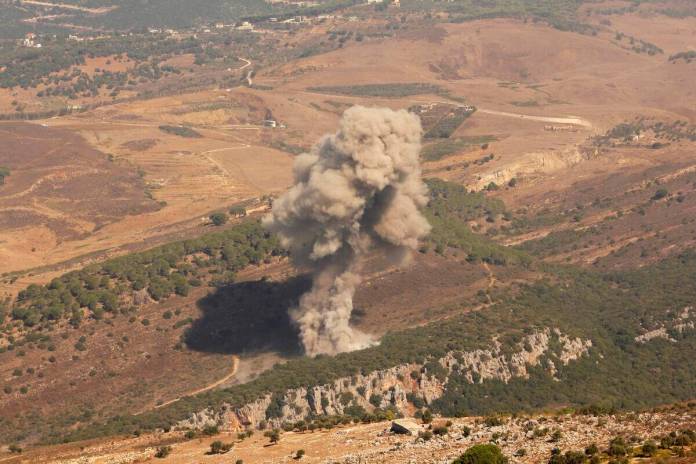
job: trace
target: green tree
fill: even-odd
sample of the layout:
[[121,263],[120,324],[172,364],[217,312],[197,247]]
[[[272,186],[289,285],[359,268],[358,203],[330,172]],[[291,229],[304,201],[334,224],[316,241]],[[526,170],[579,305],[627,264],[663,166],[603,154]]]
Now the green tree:
[[209,218],[211,220],[212,224],[216,226],[220,226],[224,224],[228,221],[228,215],[222,212],[217,212],[210,215]]

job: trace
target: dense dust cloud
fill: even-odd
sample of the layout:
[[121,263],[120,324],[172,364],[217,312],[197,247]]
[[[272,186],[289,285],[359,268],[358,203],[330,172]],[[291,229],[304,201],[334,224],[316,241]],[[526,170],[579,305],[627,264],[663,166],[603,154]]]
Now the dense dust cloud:
[[297,325],[306,354],[313,356],[324,353],[331,354],[364,348],[374,343],[369,336],[351,328],[350,321],[355,290],[360,280],[360,258],[370,250],[379,250],[403,264],[420,240],[429,232],[430,226],[419,210],[427,201],[427,189],[422,181],[419,160],[422,130],[419,117],[404,110],[396,111],[384,108],[370,108],[355,106],[344,113],[337,133],[323,137],[310,152],[297,157],[294,166],[294,185],[274,203],[272,212],[263,220],[267,229],[277,234],[298,267],[312,273],[312,288],[300,298],[299,305],[291,310],[291,316]]

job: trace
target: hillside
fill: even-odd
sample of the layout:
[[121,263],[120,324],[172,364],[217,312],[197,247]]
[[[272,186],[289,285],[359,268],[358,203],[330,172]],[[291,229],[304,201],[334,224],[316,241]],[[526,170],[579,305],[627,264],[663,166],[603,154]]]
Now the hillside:
[[[139,415],[111,418],[102,426],[90,425],[68,435],[70,439],[147,431],[158,427],[169,428],[206,409],[194,422],[196,427],[219,422],[226,428],[272,423],[278,426],[310,417],[346,414],[359,418],[376,408],[412,411],[426,406],[446,416],[533,410],[556,404],[626,409],[688,399],[695,395],[693,386],[694,314],[696,256],[688,252],[636,271],[601,273],[562,267],[537,267],[545,279],[501,289],[491,295],[481,291],[470,298],[494,298],[493,303],[422,327],[386,333],[378,347],[334,357],[292,358],[244,384],[196,395]],[[195,286],[208,282],[226,293],[235,272],[250,262],[259,262],[279,253],[251,221],[228,232],[164,247],[147,253],[118,259],[64,276],[43,288],[32,286],[21,293],[10,314],[32,330],[23,340],[7,333],[5,355],[48,348],[61,358],[69,346],[51,347],[50,331],[58,325],[80,332],[83,318],[116,322],[138,312],[134,298],[161,300],[175,304]],[[229,340],[218,347],[197,321],[180,338],[193,351],[219,350],[238,353],[263,344],[250,333],[232,331],[261,321],[245,311],[246,292],[266,292],[252,286],[232,284],[237,288],[230,296],[210,296],[201,300],[204,308],[217,300],[239,302],[240,311],[224,334]],[[434,240],[442,240],[444,231],[467,230],[464,221],[484,213],[475,193],[456,195],[457,187],[433,183],[429,213],[445,222],[435,222]],[[462,245],[455,239],[444,239],[449,254],[460,248],[471,263],[482,260],[498,267],[530,266],[530,261],[489,243],[484,248],[465,238]],[[266,336],[276,337],[285,344],[294,336],[282,320],[282,305],[279,315],[266,314]],[[301,283],[278,281],[278,288],[264,306],[274,308],[274,298],[284,299]],[[108,410],[98,409],[98,416],[67,419],[76,424],[98,422]],[[80,353],[97,348],[83,336],[74,346]],[[6,384],[16,408],[22,404],[13,382]],[[32,372],[20,372],[19,382],[43,372],[32,368]],[[64,432],[54,424],[50,440],[62,439]],[[32,422],[9,422],[18,432]],[[44,394],[39,382],[28,395]],[[472,301],[465,299],[453,308],[471,307]],[[191,319],[173,328],[187,327]],[[273,349],[294,350],[291,345]],[[164,319],[176,317],[169,310]],[[180,258],[199,255],[192,261]],[[86,319],[87,327],[98,328]]]
[[[696,162],[695,5],[688,0],[539,0],[348,2],[25,0],[0,3],[0,462],[161,462],[154,455],[171,444],[171,462],[408,462],[449,463],[475,443],[495,443],[512,462],[627,462],[608,452],[619,435],[630,462],[691,462],[696,385]],[[371,213],[341,230],[315,225],[294,228],[301,251],[263,227],[261,218],[289,211],[284,195],[297,179],[311,147],[337,131],[347,110],[355,105],[408,111],[410,171],[426,185],[408,214],[396,215],[395,242],[377,232],[354,236],[355,228],[374,227]],[[359,258],[342,270],[355,276],[352,312],[342,327],[380,342],[360,351],[307,357],[294,309],[319,278],[302,254],[307,231],[347,243]],[[388,421],[401,416],[416,421],[426,439],[390,435]],[[398,228],[421,213],[432,228],[405,241]],[[355,203],[378,214],[387,194]],[[322,194],[340,204],[341,182],[334,179]],[[205,455],[214,441],[235,444],[229,453]],[[396,267],[392,246],[411,251],[411,260]],[[595,441],[600,450],[582,459],[566,452],[583,451]],[[658,447],[643,457],[642,445],[652,439]],[[276,429],[283,431],[278,446],[267,443]],[[394,140],[375,142],[376,154]]]
[[[192,439],[179,432],[172,432],[126,438],[111,442],[95,441],[29,451],[24,458],[54,463],[74,461],[78,456],[98,462],[130,461],[161,462],[156,456],[166,454],[165,462],[186,463],[200,459],[215,463],[242,461],[248,463],[303,461],[313,463],[355,463],[450,462],[474,446],[495,444],[511,462],[524,463],[545,462],[555,458],[560,463],[566,458],[591,460],[601,463],[628,457],[644,462],[683,463],[692,461],[694,454],[693,433],[693,404],[671,406],[629,414],[576,414],[566,411],[532,415],[471,417],[463,419],[436,418],[429,424],[419,420],[402,422],[421,436],[390,434],[390,422],[385,421],[369,424],[326,425],[308,430],[282,432],[275,444],[261,434],[242,434],[212,431]],[[211,454],[211,448],[217,442],[232,448],[220,454]],[[21,458],[17,457],[8,462],[20,462]]]

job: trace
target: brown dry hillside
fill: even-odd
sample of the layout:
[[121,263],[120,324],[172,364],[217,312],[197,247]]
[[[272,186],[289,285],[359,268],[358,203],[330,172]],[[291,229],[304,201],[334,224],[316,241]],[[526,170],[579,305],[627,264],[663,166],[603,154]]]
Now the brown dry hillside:
[[[423,176],[445,179],[505,203],[505,210],[471,219],[467,225],[487,240],[522,250],[534,259],[606,269],[635,269],[696,246],[696,63],[668,61],[669,54],[694,48],[696,17],[665,17],[642,5],[640,11],[605,15],[595,9],[626,6],[628,2],[601,2],[585,16],[598,33],[585,35],[526,20],[490,19],[454,24],[405,12],[403,24],[386,35],[375,33],[331,51],[298,58],[293,47],[320,45],[336,29],[382,28],[387,21],[331,21],[291,32],[275,30],[263,33],[281,47],[251,65],[254,85],[213,85],[203,78],[226,76],[227,70],[207,68],[199,83],[181,92],[164,92],[167,82],[147,84],[158,97],[132,99],[65,116],[26,123],[0,123],[0,165],[12,171],[0,189],[0,293],[12,296],[32,282],[43,284],[71,269],[166,242],[198,236],[214,229],[207,215],[242,204],[264,214],[268,197],[282,193],[292,182],[292,158],[335,129],[342,112],[354,104],[422,109],[428,131],[466,104],[477,109],[445,136],[425,138]],[[36,427],[60,432],[121,413],[142,413],[196,391],[244,383],[299,352],[286,312],[308,283],[284,259],[245,269],[233,285],[201,287],[163,302],[143,301],[127,314],[85,319],[77,330],[63,320],[50,329],[50,344],[37,339],[0,355],[0,409],[8,419],[0,422],[8,434],[21,426],[26,441],[37,440]],[[471,311],[485,311],[498,296],[543,276],[539,269],[468,262],[463,250],[421,250],[407,270],[385,270],[379,257],[372,257],[356,297],[355,326],[376,336]],[[96,462],[152,461],[156,446],[174,442],[173,462],[221,462],[239,456],[246,462],[291,462],[290,453],[304,446],[309,463],[328,458],[323,440],[329,440],[332,457],[358,453],[370,447],[397,452],[398,459],[449,459],[475,440],[434,441],[427,445],[380,434],[385,424],[306,434],[288,434],[279,446],[268,446],[260,436],[238,444],[234,453],[221,457],[204,455],[212,439],[185,441],[176,433],[130,440],[84,444]],[[81,450],[68,446],[12,459],[39,462],[53,453],[77,460]],[[665,51],[652,55],[633,51],[617,32],[649,42]],[[19,322],[10,322],[2,346],[21,334]],[[620,426],[615,424],[594,434],[605,443]],[[192,55],[170,58],[183,68],[191,67]],[[33,98],[34,92],[18,90],[5,98]],[[572,417],[567,425],[574,432],[586,425]],[[366,462],[390,462],[382,455],[370,455]],[[482,429],[476,440],[488,440],[493,432]],[[667,423],[692,424],[692,415]],[[506,452],[511,456],[519,442],[511,440]],[[550,447],[538,439],[526,448]]]
[[157,203],[146,196],[146,185],[132,165],[116,161],[96,150],[73,132],[34,124],[16,123],[2,123],[0,127],[2,142],[0,146],[0,164],[12,172],[0,190],[0,254],[3,258],[3,271],[32,267],[43,263],[43,258],[53,249],[63,243],[86,237],[96,230],[127,217],[151,213],[159,209]]
[[[673,31],[694,31],[694,18],[669,19],[670,27],[652,28],[645,39],[667,51],[653,56],[624,49],[615,43],[615,28],[637,36],[646,18],[637,14],[613,15],[611,27],[592,16],[600,32],[595,36],[564,32],[539,23],[497,19],[454,24],[435,24],[415,18],[393,36],[357,42],[331,52],[260,69],[254,78],[258,89],[202,90],[177,96],[122,103],[93,110],[82,115],[52,119],[44,123],[81,134],[92,146],[140,169],[147,188],[163,207],[156,213],[130,216],[81,238],[31,252],[24,250],[18,258],[27,258],[8,269],[20,270],[117,247],[174,230],[190,227],[214,209],[222,209],[241,200],[283,190],[290,180],[291,151],[306,149],[324,133],[334,130],[341,111],[352,104],[384,105],[401,109],[420,103],[467,101],[479,110],[449,137],[458,140],[493,139],[489,151],[496,156],[490,163],[476,163],[490,153],[458,147],[449,155],[425,165],[427,175],[439,176],[480,190],[491,182],[503,184],[514,178],[522,181],[514,191],[499,193],[510,206],[545,203],[547,193],[555,192],[572,202],[577,190],[575,176],[592,177],[595,172],[623,175],[629,169],[638,175],[658,165],[661,173],[670,171],[672,162],[683,158],[687,164],[690,143],[672,144],[668,157],[606,156],[590,161],[578,148],[590,138],[637,116],[648,116],[667,122],[683,119],[693,122],[696,99],[691,64],[667,62],[668,52],[688,47],[690,36]],[[307,90],[316,87],[415,83],[440,86],[440,92],[402,97],[358,97]],[[188,139],[160,131],[159,125],[190,125],[202,136]],[[298,42],[315,40],[331,24],[300,33]],[[263,118],[270,113],[287,128],[279,129],[262,128]],[[628,190],[632,184],[627,180],[611,184]],[[678,162],[674,169],[684,169],[684,163]],[[26,236],[39,233],[28,229]]]
[[[313,431],[283,433],[278,444],[271,444],[260,432],[242,440],[236,434],[226,433],[185,439],[179,431],[125,439],[94,441],[32,450],[24,456],[8,457],[3,462],[15,464],[28,462],[71,463],[83,459],[96,464],[119,462],[165,462],[179,464],[198,462],[225,463],[242,461],[250,464],[294,462],[347,464],[357,462],[369,464],[414,462],[425,463],[450,462],[474,445],[495,443],[512,462],[528,464],[547,462],[556,447],[563,453],[573,451],[582,453],[594,443],[599,462],[608,462],[611,458],[607,453],[611,441],[619,437],[628,449],[637,456],[630,462],[663,463],[693,463],[694,445],[656,450],[654,457],[641,457],[642,444],[675,432],[693,429],[695,422],[692,408],[678,407],[638,414],[604,415],[596,417],[561,413],[504,418],[497,425],[490,422],[491,418],[473,417],[454,419],[438,418],[431,424],[407,421],[415,430],[431,434],[436,429],[444,433],[427,440],[409,435],[400,435],[390,432],[391,423],[353,424]],[[231,450],[221,454],[210,454],[211,444],[216,441],[232,444]],[[163,448],[169,451],[165,460],[155,456]]]

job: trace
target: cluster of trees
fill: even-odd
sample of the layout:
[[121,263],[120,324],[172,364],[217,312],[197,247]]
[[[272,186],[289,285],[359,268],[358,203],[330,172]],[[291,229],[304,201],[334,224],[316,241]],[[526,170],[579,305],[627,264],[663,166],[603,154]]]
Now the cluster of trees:
[[257,222],[249,221],[225,231],[211,234],[195,239],[172,243],[144,252],[113,259],[98,265],[89,266],[79,271],[71,272],[55,279],[45,286],[33,284],[20,292],[11,310],[12,317],[30,327],[43,323],[69,317],[73,325],[78,325],[87,313],[95,318],[102,318],[105,312],[114,313],[127,310],[131,300],[129,296],[138,291],[146,291],[152,299],[159,301],[167,298],[173,294],[187,295],[191,286],[199,286],[214,273],[227,276],[227,281],[234,278],[234,273],[250,264],[258,264],[272,255],[283,254],[275,238],[266,233]]
[[621,32],[617,32],[615,36],[615,41],[621,42],[626,38],[632,50],[637,53],[645,53],[651,56],[658,54],[663,54],[664,52],[661,48],[656,45],[646,41],[629,36]]
[[683,139],[691,141],[696,141],[696,126],[690,124],[686,121],[678,120],[669,122],[655,121],[638,116],[635,120],[628,122],[621,123],[609,130],[605,135],[594,137],[593,140],[594,145],[599,146],[610,145],[616,142],[628,143],[635,137],[648,131],[652,132],[655,138],[667,141],[675,142]]
[[387,83],[385,84],[372,84],[345,86],[332,86],[310,87],[306,90],[313,92],[328,94],[343,95],[366,97],[389,97],[394,98],[425,94],[441,94],[444,89],[437,85],[425,83]]
[[469,192],[464,186],[435,179],[428,179],[427,183],[431,197],[424,213],[432,226],[431,234],[425,241],[426,248],[432,246],[436,252],[443,253],[449,248],[456,248],[465,252],[469,261],[484,261],[495,264],[521,264],[526,265],[530,263],[529,257],[523,252],[497,244],[488,238],[472,232],[468,222],[485,217],[493,219],[505,213],[505,206],[501,200],[487,197],[483,192]]
[[175,72],[172,67],[165,66],[159,67],[160,63],[172,56],[183,54],[204,54],[204,45],[201,40],[190,37],[181,40],[160,36],[149,36],[135,35],[131,36],[113,35],[102,39],[78,42],[59,38],[52,39],[46,36],[42,48],[26,48],[8,44],[0,45],[0,61],[7,65],[0,74],[0,88],[34,88],[42,84],[46,86],[63,82],[78,80],[86,88],[123,85],[123,72],[104,72],[93,78],[86,77],[78,70],[58,75],[61,71],[66,71],[76,66],[84,65],[87,58],[104,57],[113,57],[118,60],[127,58],[138,63],[128,74],[131,79],[145,78],[155,80],[164,73]]
[[696,60],[696,50],[689,50],[691,51],[681,52],[674,54],[669,57],[669,61],[674,62],[678,61],[679,60],[683,60],[687,63],[691,63],[694,60]]
[[92,96],[98,96],[101,88],[113,89],[112,96],[117,96],[119,92],[119,88],[126,85],[128,81],[128,73],[124,72],[113,72],[106,70],[95,70],[95,74],[91,76],[77,68],[73,68],[73,72],[49,77],[45,81],[46,88],[37,92],[37,97],[63,96],[73,100],[81,96],[85,97]]
[[163,132],[175,135],[186,138],[200,138],[202,137],[200,133],[190,127],[184,126],[160,125],[159,129]]
[[596,35],[596,28],[589,24],[582,22],[577,13],[582,2],[577,0],[558,0],[551,2],[540,0],[533,0],[522,2],[511,0],[492,0],[484,2],[473,0],[460,0],[456,2],[409,2],[403,5],[402,9],[434,11],[446,11],[450,22],[458,23],[491,18],[515,18],[546,23],[559,30],[589,35]]
[[429,130],[424,135],[424,139],[446,139],[450,137],[462,123],[476,111],[476,107],[464,106],[457,106],[455,109],[444,116]]

